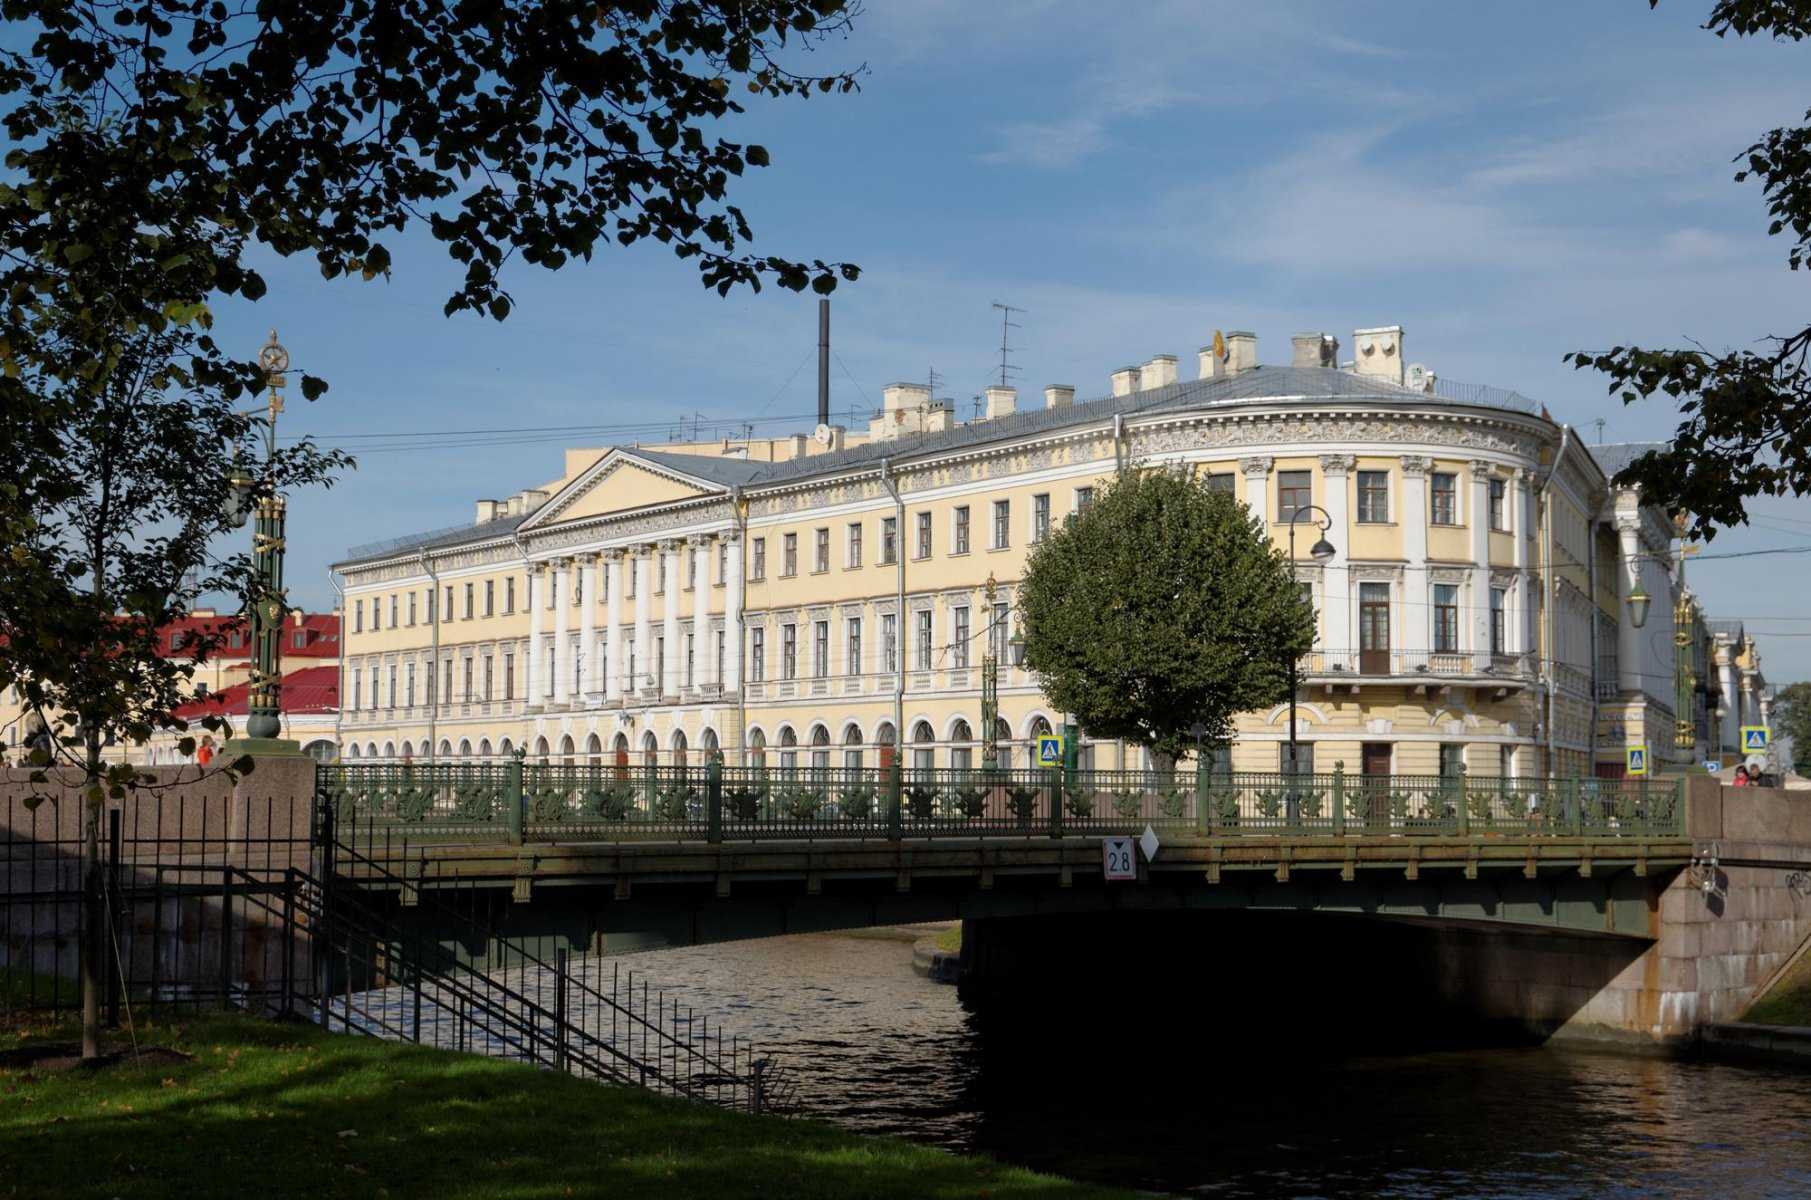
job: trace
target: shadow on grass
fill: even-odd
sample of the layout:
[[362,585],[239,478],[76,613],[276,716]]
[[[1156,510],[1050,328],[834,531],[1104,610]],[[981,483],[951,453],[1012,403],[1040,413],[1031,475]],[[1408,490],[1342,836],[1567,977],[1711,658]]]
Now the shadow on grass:
[[506,1063],[359,1038],[327,1036],[310,1027],[224,1019],[138,1030],[140,1039],[194,1053],[194,1061],[41,1076],[26,1070],[0,1071],[0,1194],[40,1197],[257,1197],[478,1197],[528,1200],[546,1197],[957,1197],[1064,1198],[1120,1194],[900,1142],[860,1137],[806,1121],[738,1114]]

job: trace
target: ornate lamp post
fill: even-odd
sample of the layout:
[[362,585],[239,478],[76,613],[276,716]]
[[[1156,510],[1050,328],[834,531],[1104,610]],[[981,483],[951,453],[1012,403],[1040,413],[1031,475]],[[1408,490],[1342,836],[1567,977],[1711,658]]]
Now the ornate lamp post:
[[[999,614],[995,608],[996,582],[991,573],[985,585],[985,592],[989,616],[986,647],[982,663],[982,709],[981,718],[984,728],[983,766],[988,773],[994,772],[998,764],[997,725],[998,701],[998,660],[995,650],[997,643]],[[1010,663],[1016,667],[1022,661],[1023,639],[1016,631],[1006,644]]]
[[[1306,517],[1322,534],[1310,549],[1309,554],[1318,564],[1324,564],[1336,556],[1337,550],[1324,536],[1333,524],[1332,516],[1316,504],[1298,506],[1289,516],[1289,560],[1293,577],[1296,562],[1295,545],[1296,525]],[[1291,655],[1288,665],[1289,708],[1288,769],[1290,788],[1288,795],[1288,819],[1292,825],[1297,819],[1299,802],[1293,785],[1298,773],[1297,710],[1297,694],[1299,687],[1299,658]]]
[[[235,753],[299,754],[299,743],[278,737],[281,729],[281,641],[286,610],[283,591],[283,564],[285,541],[285,501],[274,493],[257,500],[253,536],[253,559],[257,590],[250,602],[250,622],[255,658],[250,680],[245,736],[228,742],[228,750]],[[283,410],[283,389],[290,356],[272,331],[258,358],[265,372],[269,391],[265,433],[266,473],[274,459],[276,418]],[[243,521],[244,504],[254,482],[236,466],[230,508]]]

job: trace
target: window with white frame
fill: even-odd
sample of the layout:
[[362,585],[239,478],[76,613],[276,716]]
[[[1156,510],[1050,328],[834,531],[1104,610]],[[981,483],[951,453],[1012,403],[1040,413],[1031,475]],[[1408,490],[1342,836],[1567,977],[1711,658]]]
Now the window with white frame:
[[783,548],[782,577],[791,577],[796,576],[798,567],[798,535],[792,532],[783,534]]
[[957,605],[952,610],[953,631],[952,640],[952,666],[957,669],[966,669],[969,665],[970,609],[967,605]]
[[859,522],[850,522],[847,527],[846,548],[846,566],[851,569],[860,568],[863,563],[863,524]]
[[830,555],[830,531],[828,527],[819,527],[814,532],[814,552],[813,569],[814,573],[828,572]]
[[826,620],[814,621],[813,636],[813,678],[823,678],[829,675],[830,641],[830,623]]
[[915,514],[915,523],[916,535],[914,557],[919,560],[929,558],[932,552],[932,515],[928,510]]
[[1357,511],[1356,520],[1360,523],[1387,523],[1389,519],[1389,473],[1385,471],[1372,471],[1362,470],[1357,472]]
[[970,506],[961,504],[953,509],[952,545],[952,554],[961,555],[970,553]]
[[898,547],[898,522],[896,517],[889,516],[882,519],[882,546],[881,563],[889,565],[897,563]]
[[797,624],[788,623],[782,625],[782,679],[791,680],[796,678],[797,664]]
[[760,627],[756,627],[751,630],[750,639],[750,677],[753,682],[761,682],[765,680],[765,629]]
[[1507,480],[1493,477],[1488,480],[1489,525],[1492,530],[1500,532],[1508,532]]
[[1493,587],[1490,591],[1491,654],[1500,655],[1507,653],[1507,625],[1506,621],[1507,599],[1507,592],[1505,588]]
[[858,616],[846,618],[845,675],[856,676],[862,674],[862,618]]
[[1004,549],[1010,545],[1010,515],[1011,507],[1009,498],[993,501],[993,536],[992,549]]
[[888,613],[881,616],[881,670],[890,673],[898,670],[898,626],[896,614]]
[[1452,584],[1436,584],[1433,589],[1434,603],[1433,614],[1434,618],[1433,627],[1434,644],[1433,649],[1436,653],[1457,653],[1459,646],[1458,587]]
[[766,537],[756,537],[752,539],[750,576],[752,581],[763,581],[766,576]]
[[1434,472],[1429,475],[1430,487],[1430,522],[1439,525],[1457,525],[1458,521],[1456,475],[1449,472]]
[[1074,497],[1075,497],[1074,511],[1079,514],[1087,511],[1094,503],[1096,492],[1094,486],[1083,486],[1075,489]]
[[932,670],[933,661],[933,615],[931,611],[925,610],[915,614],[916,627],[915,632],[915,653],[916,669],[923,671]]
[[1043,541],[1048,535],[1050,530],[1050,497],[1047,492],[1032,496],[1032,539],[1034,543]]

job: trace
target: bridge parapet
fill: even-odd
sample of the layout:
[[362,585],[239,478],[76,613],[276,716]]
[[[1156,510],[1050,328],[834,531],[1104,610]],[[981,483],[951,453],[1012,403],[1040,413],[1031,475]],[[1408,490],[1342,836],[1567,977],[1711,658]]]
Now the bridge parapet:
[[1685,806],[1679,781],[1502,778],[1498,777],[1187,772],[1032,769],[863,769],[808,765],[764,767],[642,767],[602,763],[499,763],[323,765],[317,777],[317,791],[345,822],[396,829],[414,840],[534,842],[725,842],[792,840],[851,842],[949,838],[988,839],[1138,834],[1148,826],[1164,837],[1449,839],[1470,837],[1675,839],[1685,833]]

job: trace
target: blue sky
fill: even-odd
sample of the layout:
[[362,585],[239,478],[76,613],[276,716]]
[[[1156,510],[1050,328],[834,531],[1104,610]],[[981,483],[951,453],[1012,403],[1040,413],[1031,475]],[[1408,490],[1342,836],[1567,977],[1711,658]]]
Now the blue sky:
[[[1218,328],[1256,330],[1263,361],[1286,361],[1289,333],[1404,324],[1408,356],[1451,379],[1517,388],[1594,440],[1599,416],[1609,441],[1664,436],[1673,421],[1657,404],[1630,411],[1561,361],[1566,351],[1632,342],[1736,347],[1804,322],[1807,280],[1789,273],[1755,187],[1732,182],[1730,159],[1766,129],[1796,120],[1811,103],[1811,48],[1717,38],[1698,29],[1710,2],[1470,4],[1037,0],[873,0],[853,35],[815,52],[825,65],[869,64],[861,94],[759,107],[730,135],[769,146],[775,165],[748,178],[736,196],[755,226],[757,251],[859,262],[865,275],[835,297],[833,405],[869,409],[886,383],[938,371],[959,401],[981,390],[998,355],[996,300],[1020,305],[1021,388],[1060,382],[1099,395],[1112,369],[1168,351],[1192,373],[1194,351]],[[607,251],[553,274],[523,266],[505,279],[517,302],[507,323],[440,313],[458,271],[424,235],[403,237],[390,282],[324,282],[309,259],[267,262],[268,298],[221,313],[220,333],[251,348],[275,325],[299,366],[330,378],[333,390],[312,406],[293,399],[285,430],[318,434],[599,425],[665,418],[807,415],[814,406],[814,302],[775,290],[720,299],[657,247]],[[558,475],[562,444],[597,438],[371,452],[335,489],[292,498],[290,592],[311,608],[332,602],[325,566],[352,544],[471,520],[473,502]],[[1811,677],[1811,635],[1810,609],[1811,554],[1702,564],[1693,576],[1718,615],[1754,618],[1772,681]],[[1754,527],[1721,535],[1707,553],[1811,544],[1811,501],[1759,504]]]

